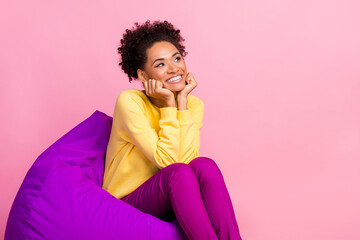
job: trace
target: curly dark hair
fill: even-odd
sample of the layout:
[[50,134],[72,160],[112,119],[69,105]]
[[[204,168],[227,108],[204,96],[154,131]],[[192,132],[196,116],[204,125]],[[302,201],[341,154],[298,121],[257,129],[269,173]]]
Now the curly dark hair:
[[180,54],[185,57],[187,53],[183,44],[184,38],[180,34],[180,30],[175,28],[172,24],[165,20],[164,22],[159,21],[155,21],[152,23],[148,20],[141,25],[136,21],[135,26],[131,30],[127,28],[123,35],[123,39],[121,39],[121,45],[118,49],[118,52],[121,56],[122,61],[118,64],[128,76],[130,82],[134,79],[138,79],[137,70],[138,69],[144,70],[144,65],[147,60],[146,50],[151,47],[154,43],[162,41],[166,41],[171,43],[178,49]]

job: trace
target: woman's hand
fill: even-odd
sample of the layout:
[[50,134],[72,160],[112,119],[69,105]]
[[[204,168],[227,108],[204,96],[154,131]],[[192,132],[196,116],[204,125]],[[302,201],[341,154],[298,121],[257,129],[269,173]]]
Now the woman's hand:
[[146,95],[159,100],[164,104],[160,104],[162,105],[167,106],[175,106],[175,101],[173,91],[172,93],[169,89],[163,88],[163,85],[161,81],[154,79],[148,79],[150,80],[144,82],[145,92],[146,90]]
[[178,110],[187,110],[187,95],[197,86],[197,82],[195,80],[194,76],[189,72],[186,77],[185,79],[186,83],[185,88],[181,91],[178,92],[176,99],[178,107]]
[[194,77],[192,73],[189,72],[186,77],[185,80],[186,84],[184,89],[181,91],[179,91],[177,96],[185,97],[197,86],[197,82],[196,82]]

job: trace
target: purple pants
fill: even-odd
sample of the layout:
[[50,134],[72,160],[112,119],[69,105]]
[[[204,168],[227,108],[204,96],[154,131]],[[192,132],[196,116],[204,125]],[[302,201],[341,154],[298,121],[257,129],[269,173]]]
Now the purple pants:
[[146,181],[129,195],[125,196],[122,200],[140,210],[166,221],[170,221],[176,218],[189,239],[202,240],[222,239],[241,240],[240,234],[230,197],[220,170],[216,164],[212,159],[205,157],[197,157],[188,164],[180,163],[172,164],[162,169]]

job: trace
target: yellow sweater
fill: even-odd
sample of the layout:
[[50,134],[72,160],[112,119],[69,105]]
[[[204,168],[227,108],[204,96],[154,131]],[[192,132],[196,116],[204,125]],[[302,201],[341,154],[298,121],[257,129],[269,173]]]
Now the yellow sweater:
[[200,142],[200,130],[202,125],[204,110],[204,105],[201,99],[192,95],[188,95],[187,110],[178,111],[176,107],[169,107],[159,108],[152,103],[146,95],[145,91],[134,89],[129,89],[122,92],[118,95],[114,111],[113,118],[112,128],[106,154],[105,169],[102,188],[109,192],[117,198],[121,199],[133,191],[162,168],[174,163],[180,162],[188,164],[193,159],[199,156]]

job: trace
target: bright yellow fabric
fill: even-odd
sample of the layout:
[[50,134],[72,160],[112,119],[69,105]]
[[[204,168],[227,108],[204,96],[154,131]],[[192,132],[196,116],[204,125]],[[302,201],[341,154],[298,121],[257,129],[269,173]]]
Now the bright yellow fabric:
[[133,89],[129,89],[122,92],[118,95],[114,111],[113,118],[112,128],[106,154],[105,169],[102,187],[117,198],[121,198],[127,195],[133,191],[162,168],[174,163],[180,162],[188,164],[193,159],[199,156],[200,142],[200,130],[202,126],[204,110],[204,105],[201,99],[192,95],[188,95],[188,99],[187,110],[178,111],[176,107],[169,107],[159,108],[151,103],[144,91]]

